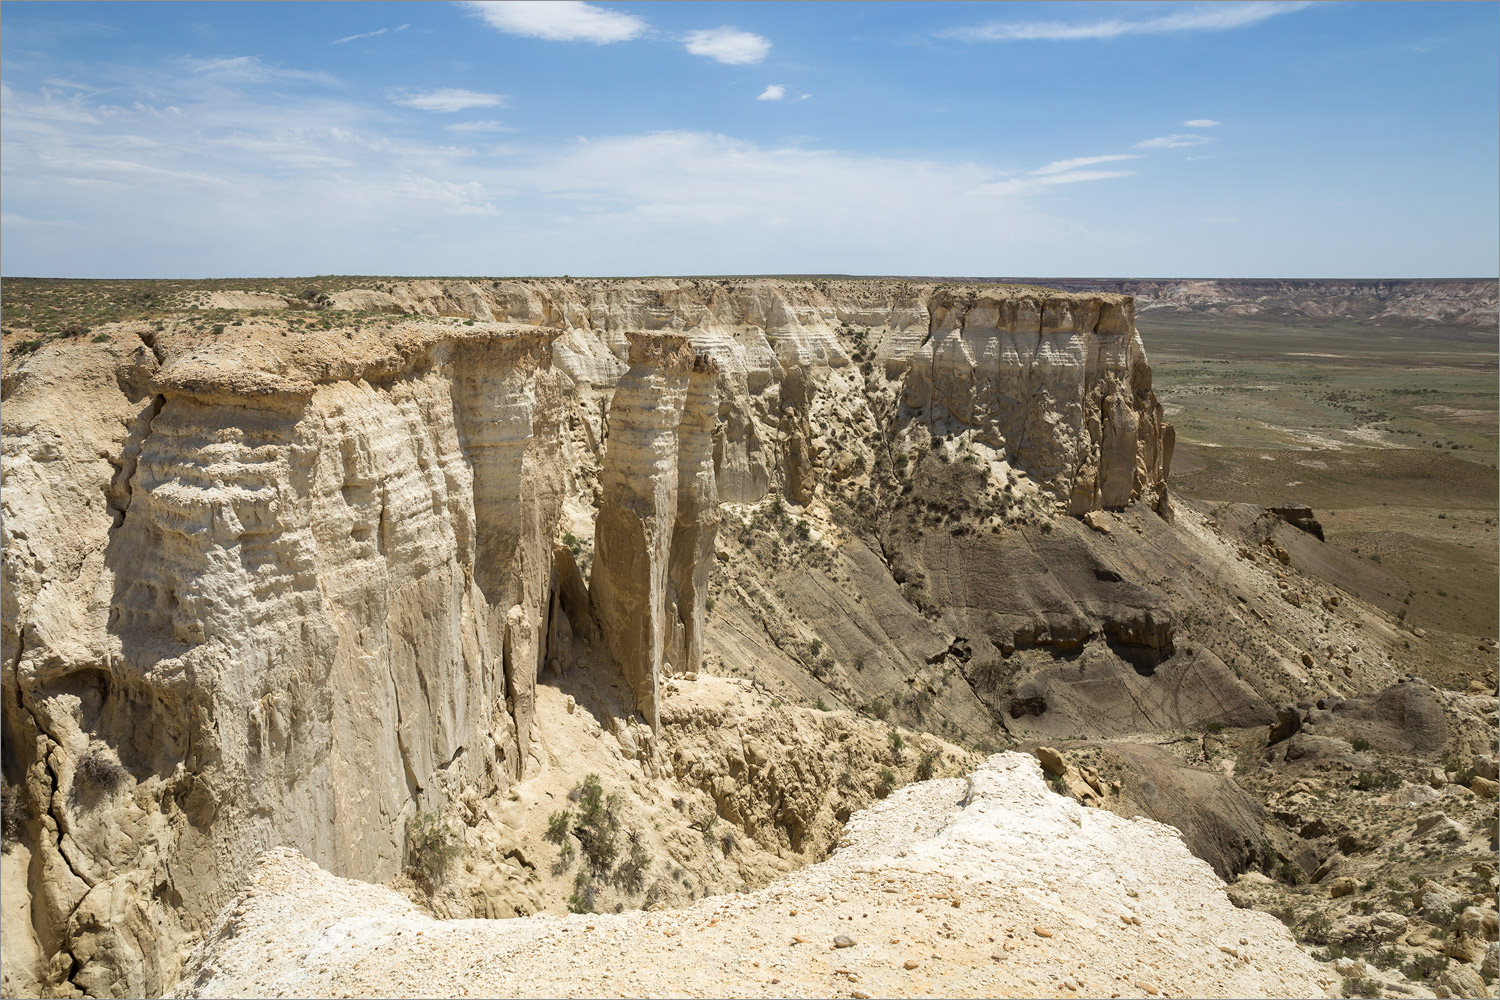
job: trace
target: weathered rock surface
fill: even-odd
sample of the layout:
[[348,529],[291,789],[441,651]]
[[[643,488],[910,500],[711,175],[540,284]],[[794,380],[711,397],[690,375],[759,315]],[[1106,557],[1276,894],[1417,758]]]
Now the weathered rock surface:
[[291,844],[349,876],[386,879],[402,864],[402,819],[465,789],[494,790],[526,773],[535,674],[544,651],[554,535],[562,494],[559,379],[550,366],[551,331],[420,339],[353,377],[319,383],[302,372],[206,345],[158,357],[144,344],[128,354],[113,346],[41,359],[9,377],[5,406],[5,741],[33,808],[32,915],[45,955],[72,949],[74,985],[96,995],[157,993],[173,973],[174,938],[215,910],[254,856],[269,844]]
[[819,995],[853,987],[876,996],[997,996],[1068,990],[1084,995],[1329,996],[1339,976],[1309,960],[1274,917],[1233,907],[1209,867],[1190,855],[1170,828],[1086,808],[1047,790],[1033,758],[1006,753],[992,758],[968,779],[915,783],[850,819],[841,848],[829,859],[752,893],[715,897],[679,910],[490,921],[433,921],[390,890],[333,877],[294,852],[279,849],[263,856],[246,890],[222,911],[173,996],[473,993],[498,996],[724,994],[752,996]]
[[[235,293],[203,305],[253,311],[213,332],[192,318],[111,325],[104,340],[55,341],[23,355],[5,333],[3,694],[5,786],[20,827],[4,879],[6,992],[149,994],[162,990],[263,849],[288,844],[336,876],[403,884],[407,820],[432,810],[465,832],[465,870],[422,904],[449,917],[562,909],[569,889],[534,849],[554,801],[595,769],[653,806],[651,848],[683,868],[657,898],[676,904],[714,887],[758,887],[774,874],[823,856],[848,811],[952,756],[953,747],[903,745],[889,720],[978,743],[1117,738],[1216,725],[1264,729],[1284,704],[1308,730],[1276,746],[1284,768],[1372,767],[1346,746],[1355,733],[1402,752],[1493,752],[1494,699],[1441,700],[1420,689],[1333,701],[1394,683],[1401,630],[1359,600],[1328,601],[1307,572],[1337,571],[1337,551],[1258,508],[1224,514],[1166,500],[1172,445],[1124,296],[914,282],[661,281],[381,282],[304,301]],[[1183,826],[1189,847],[1226,874],[1269,861],[1253,832],[1262,821],[1232,782],[1143,752],[1137,784],[1070,769],[1068,788]],[[714,707],[698,689],[741,684],[755,709]],[[1320,834],[1304,865],[1310,875],[1333,856]]]
[[631,335],[630,368],[618,384],[610,407],[603,479],[603,500],[596,524],[594,570],[591,582],[592,605],[606,642],[635,696],[639,710],[653,731],[660,729],[658,686],[665,663],[681,672],[695,672],[701,664],[707,579],[718,521],[717,491],[713,465],[718,366],[711,357],[694,351],[683,337]]

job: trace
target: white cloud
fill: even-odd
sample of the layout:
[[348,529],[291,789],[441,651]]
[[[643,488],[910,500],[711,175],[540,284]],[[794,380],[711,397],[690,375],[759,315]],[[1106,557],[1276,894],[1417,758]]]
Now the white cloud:
[[1194,134],[1173,134],[1140,141],[1134,144],[1134,148],[1143,149],[1188,147],[1205,144],[1212,142],[1212,138]]
[[774,101],[783,99],[787,90],[783,85],[773,84],[767,86],[763,92],[757,98],[757,100],[766,101]]
[[330,74],[318,71],[305,71],[285,68],[268,64],[253,55],[212,59],[182,59],[181,64],[194,74],[225,84],[279,82],[301,82],[331,85],[338,81]]
[[1141,154],[1110,154],[1098,156],[1080,157],[1056,161],[1030,172],[1034,175],[1046,175],[1059,174],[1075,170],[1080,167],[1089,166],[1101,163],[1137,159],[1141,158]]
[[410,24],[402,24],[394,29],[382,28],[373,31],[355,34],[336,39],[329,44],[335,45],[341,45],[357,40],[378,37],[392,31],[399,32],[406,30]]
[[443,88],[429,91],[394,92],[390,98],[399,105],[429,111],[448,113],[479,107],[493,107],[503,105],[506,99],[504,95],[475,92],[460,88]]
[[[710,133],[678,132],[492,146],[498,120],[452,121],[431,131],[458,142],[420,141],[394,134],[384,101],[357,103],[321,90],[267,93],[260,85],[234,86],[190,72],[151,72],[111,100],[89,99],[90,119],[78,115],[73,91],[28,91],[0,85],[6,127],[1,165],[8,214],[33,223],[7,223],[6,265],[61,275],[364,273],[660,273],[826,271],[873,273],[1025,273],[1037,270],[1108,269],[1098,257],[1067,265],[1090,247],[1116,246],[1130,234],[1101,234],[1048,212],[1060,187],[1116,175],[1083,157],[1041,175],[1012,174],[974,161],[866,155],[794,144],[766,145]],[[934,215],[970,219],[962,232],[935,245],[929,238]],[[432,98],[433,93],[404,92],[392,99]],[[82,226],[92,235],[83,250],[75,234]],[[212,236],[234,230],[234,242]]]
[[1209,119],[1194,119],[1183,122],[1183,126],[1191,128],[1206,128],[1219,126],[1221,123],[1217,121]]
[[649,27],[646,21],[633,15],[575,0],[468,0],[463,5],[481,18],[491,27],[504,33],[553,41],[580,41],[602,44],[628,41],[644,34]]
[[689,53],[714,59],[722,63],[734,65],[760,63],[769,52],[772,43],[762,36],[730,27],[722,27],[714,29],[691,31],[684,38],[685,48]]
[[497,120],[476,120],[472,121],[454,123],[446,126],[447,130],[463,133],[503,133],[516,131],[517,130]]
[[1252,26],[1277,15],[1300,10],[1311,4],[1307,2],[1271,2],[1237,3],[1224,2],[1186,5],[1155,16],[1072,22],[1058,21],[997,22],[942,32],[942,36],[974,41],[1065,40],[1107,39],[1128,35],[1157,35],[1187,32],[1227,30]]
[[1110,179],[1137,175],[1135,171],[1097,171],[1076,170],[1067,172],[1045,175],[1038,178],[1037,183],[1045,185],[1054,185]]

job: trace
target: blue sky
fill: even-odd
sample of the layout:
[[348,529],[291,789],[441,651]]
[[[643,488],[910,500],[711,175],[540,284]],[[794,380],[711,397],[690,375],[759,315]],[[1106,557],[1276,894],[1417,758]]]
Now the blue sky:
[[192,277],[332,274],[599,275],[823,272],[932,275],[1397,277],[1493,276],[1500,271],[1498,10],[1495,3],[306,3],[4,3],[0,67],[0,274],[88,277]]

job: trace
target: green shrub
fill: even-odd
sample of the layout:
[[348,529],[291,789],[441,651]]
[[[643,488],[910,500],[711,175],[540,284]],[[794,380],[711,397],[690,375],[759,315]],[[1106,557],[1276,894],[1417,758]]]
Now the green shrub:
[[1357,790],[1370,791],[1378,791],[1392,789],[1400,786],[1401,780],[1399,776],[1388,770],[1382,769],[1375,772],[1360,771],[1353,783],[1353,788]]
[[633,895],[643,890],[652,859],[640,841],[639,834],[633,831],[629,837],[629,846],[626,858],[618,866],[613,876],[614,881],[622,890]]
[[29,812],[20,788],[4,782],[0,787],[0,841],[8,848],[9,844],[19,839],[22,827],[29,818]]
[[929,780],[933,777],[938,756],[936,752],[930,751],[923,754],[919,761],[915,773],[916,780],[921,781]]
[[904,739],[898,730],[892,730],[888,736],[888,743],[893,756],[899,760],[903,753],[905,744]]
[[560,846],[564,844],[569,832],[569,822],[571,818],[570,810],[565,809],[549,814],[547,830],[544,836],[546,840]]
[[613,793],[605,796],[597,774],[590,774],[585,777],[583,784],[574,790],[579,806],[578,820],[572,832],[579,841],[585,858],[592,870],[601,874],[607,873],[618,853],[618,833],[620,826],[618,815],[619,796]]
[[575,878],[574,889],[567,902],[567,906],[570,913],[586,914],[596,912],[598,887],[593,878],[585,870],[580,870]]
[[1451,960],[1447,955],[1423,952],[1415,955],[1412,959],[1403,969],[1404,975],[1411,980],[1431,979],[1446,970]]
[[406,868],[415,880],[430,890],[441,883],[452,863],[461,854],[462,848],[459,835],[445,824],[437,812],[422,812],[408,818],[406,826]]
[[108,333],[100,332],[94,336],[91,340],[92,343],[103,343],[108,342],[112,339]]
[[891,710],[890,706],[883,697],[878,696],[865,706],[867,712],[879,719],[884,720],[888,718]]
[[879,774],[879,780],[875,790],[878,797],[885,798],[893,791],[895,786],[896,776],[889,768],[882,768]]
[[1355,738],[1350,741],[1351,748],[1357,752],[1362,752],[1368,750],[1371,745],[1367,739],[1361,738]]

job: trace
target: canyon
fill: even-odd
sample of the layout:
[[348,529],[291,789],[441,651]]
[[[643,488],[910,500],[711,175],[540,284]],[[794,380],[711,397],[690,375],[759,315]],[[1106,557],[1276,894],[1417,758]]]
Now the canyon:
[[[156,995],[214,983],[208,951],[271,857],[309,879],[383,883],[430,916],[455,919],[706,906],[700,895],[762,891],[837,860],[846,825],[943,780],[1023,767],[995,751],[1035,748],[1052,788],[1016,776],[1006,792],[1045,813],[1071,798],[1114,823],[1141,814],[1179,828],[1202,895],[1268,870],[1313,884],[1376,857],[1280,783],[1247,794],[1236,773],[1373,772],[1369,744],[1409,774],[1438,770],[1465,852],[1493,840],[1493,654],[1479,651],[1488,690],[1426,686],[1410,626],[1332,581],[1354,572],[1294,514],[1177,497],[1168,489],[1177,437],[1157,398],[1130,294],[907,280],[675,279],[349,280],[322,286],[175,291],[170,308],[49,336],[11,325],[4,334],[3,640],[6,995]],[[631,862],[571,859],[592,846],[591,801],[627,833]],[[1312,992],[1334,982],[1276,927],[1275,948]],[[1459,961],[1480,969],[1495,949],[1481,914]],[[451,844],[454,863],[424,868],[420,843]]]

